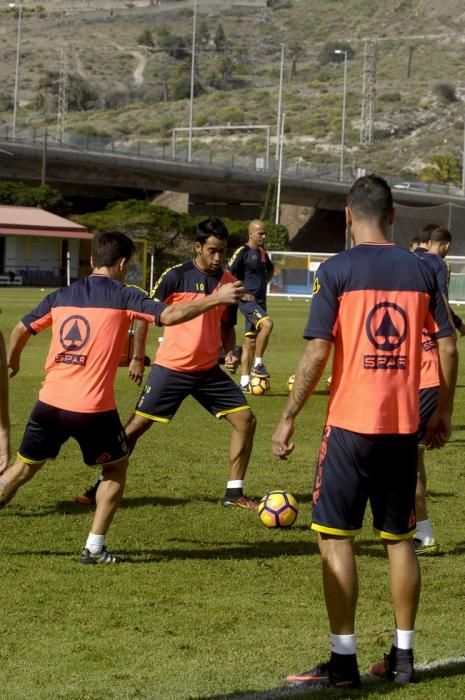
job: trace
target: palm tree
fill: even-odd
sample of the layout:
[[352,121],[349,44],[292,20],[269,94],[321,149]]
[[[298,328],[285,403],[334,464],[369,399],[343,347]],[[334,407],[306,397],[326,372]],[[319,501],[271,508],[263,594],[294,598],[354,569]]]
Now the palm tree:
[[446,182],[461,183],[461,168],[459,159],[455,156],[450,154],[438,154],[432,156],[430,160],[430,164],[422,169],[420,176],[421,180],[428,182]]

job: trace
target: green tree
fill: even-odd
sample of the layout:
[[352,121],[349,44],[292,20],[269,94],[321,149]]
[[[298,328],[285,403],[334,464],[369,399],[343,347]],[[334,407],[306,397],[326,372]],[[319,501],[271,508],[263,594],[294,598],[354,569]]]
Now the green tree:
[[47,185],[43,185],[35,187],[26,185],[22,182],[4,181],[0,183],[0,204],[5,205],[19,206],[38,207],[50,212],[60,215],[68,215],[70,210],[70,204],[66,202],[59,191]]
[[421,180],[428,182],[450,182],[459,184],[461,181],[461,164],[459,159],[457,156],[449,154],[439,154],[431,156],[430,164],[423,168],[420,175]]
[[289,45],[288,52],[291,60],[291,64],[290,79],[292,80],[296,78],[297,74],[297,63],[299,59],[301,59],[304,54],[304,49],[300,43],[293,43]]
[[349,44],[343,41],[338,42],[333,41],[329,42],[326,42],[318,54],[318,60],[321,66],[330,63],[343,63],[345,59],[344,53],[335,53],[336,50],[347,53],[347,59],[350,60],[354,58],[355,52]]
[[[77,74],[69,74],[68,79],[67,94],[69,111],[86,111],[94,108],[100,104],[101,98],[100,92],[93,88],[90,83]],[[36,96],[36,105],[44,110],[54,111],[56,108],[60,84],[59,74],[55,71],[47,71],[45,75],[38,81],[38,92]]]
[[208,24],[206,20],[203,20],[200,24],[198,29],[197,34],[198,39],[201,44],[208,44],[208,43],[210,39],[210,34]]
[[186,42],[182,36],[168,34],[163,40],[159,40],[160,47],[171,57],[177,60],[184,60],[190,56],[190,51],[188,51]]
[[273,176],[270,177],[265,195],[263,206],[260,214],[260,218],[264,220],[271,220],[275,215],[277,199],[277,179]]
[[132,237],[145,238],[148,242],[148,252],[154,254],[155,262],[155,275],[159,276],[167,267],[183,260],[191,254],[192,250],[193,232],[196,220],[189,215],[176,212],[166,207],[152,205],[146,202],[135,200],[128,200],[123,202],[115,202],[107,206],[105,210],[81,216],[75,217],[74,220],[84,225],[94,232],[110,229],[121,231]]
[[214,38],[214,44],[217,51],[225,51],[227,41],[225,33],[221,23],[219,23],[216,30]]
[[433,94],[438,98],[441,103],[447,103],[456,102],[458,98],[457,99],[456,91],[455,87],[449,84],[445,83],[439,83],[434,86],[433,90]]
[[151,33],[149,29],[145,28],[138,37],[137,40],[137,44],[142,46],[153,47],[154,45],[154,41]]

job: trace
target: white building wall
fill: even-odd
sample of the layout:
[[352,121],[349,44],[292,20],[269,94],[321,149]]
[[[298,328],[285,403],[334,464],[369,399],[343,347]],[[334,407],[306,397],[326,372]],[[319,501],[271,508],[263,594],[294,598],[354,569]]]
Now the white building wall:
[[[61,253],[62,239],[49,237],[15,236],[6,236],[5,249],[5,272],[13,271],[18,275],[21,270],[44,271],[57,273],[61,267]],[[72,239],[67,242],[70,254],[71,278],[79,277],[79,251],[80,243],[79,239]]]

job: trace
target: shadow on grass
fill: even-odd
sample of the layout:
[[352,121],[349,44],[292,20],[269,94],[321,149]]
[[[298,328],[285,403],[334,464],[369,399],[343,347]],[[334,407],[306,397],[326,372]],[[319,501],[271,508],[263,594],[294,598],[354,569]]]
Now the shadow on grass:
[[[291,542],[287,540],[279,542],[270,540],[258,542],[241,544],[215,543],[199,548],[145,549],[115,550],[116,554],[123,557],[126,563],[137,564],[146,564],[152,562],[180,560],[207,560],[211,559],[220,560],[232,560],[269,559],[284,556],[299,556],[318,555],[319,551],[317,545],[306,539],[305,541]],[[4,550],[8,555],[19,556],[42,556],[65,557],[76,556],[76,551],[55,551],[47,549],[45,550],[24,550],[20,551]],[[176,540],[185,544],[188,540]],[[198,541],[192,540],[192,544],[198,544]]]
[[[362,686],[361,690],[347,691],[341,696],[341,690],[325,688],[300,688],[280,687],[264,691],[235,692],[224,695],[207,695],[191,696],[196,700],[277,700],[281,698],[307,698],[316,695],[323,698],[363,698],[376,696],[395,696],[403,692],[403,687],[390,682],[376,679],[369,675],[364,675],[362,679]],[[418,681],[421,685],[419,689],[419,697],[426,698],[436,697],[435,691],[427,685],[441,679],[465,675],[465,658],[460,658],[453,660],[422,665],[417,670]],[[440,688],[436,689],[441,692]]]

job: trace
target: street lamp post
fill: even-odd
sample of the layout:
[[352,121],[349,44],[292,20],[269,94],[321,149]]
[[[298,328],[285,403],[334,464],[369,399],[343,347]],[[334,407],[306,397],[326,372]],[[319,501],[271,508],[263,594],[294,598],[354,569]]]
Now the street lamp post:
[[278,226],[280,219],[281,195],[282,179],[283,153],[284,130],[285,118],[285,112],[282,115],[279,133],[279,140],[278,138],[279,147],[278,174],[276,200],[275,223]]
[[285,44],[281,43],[281,48],[280,75],[278,97],[277,122],[276,151],[275,156],[276,161],[279,159],[280,145],[281,119],[282,104],[283,82],[284,64],[284,60]]
[[[15,81],[14,90],[13,122],[12,127],[12,137],[16,138],[16,121],[18,102],[19,78],[20,51],[21,47],[21,31],[22,11],[22,7],[20,6],[16,9],[18,9],[17,37],[16,56]],[[13,9],[18,6],[14,3],[9,3],[9,7]]]
[[344,167],[344,156],[345,134],[346,105],[347,79],[347,51],[336,49],[335,48],[334,53],[340,55],[344,55],[344,68],[343,91],[342,116],[341,136],[340,157],[340,164],[339,179],[343,181]]
[[188,150],[188,162],[191,162],[192,158],[192,142],[193,120],[193,107],[195,87],[195,60],[196,38],[196,28],[197,6],[197,0],[193,0],[193,18],[192,41],[191,64],[190,100],[189,107],[189,127]]

